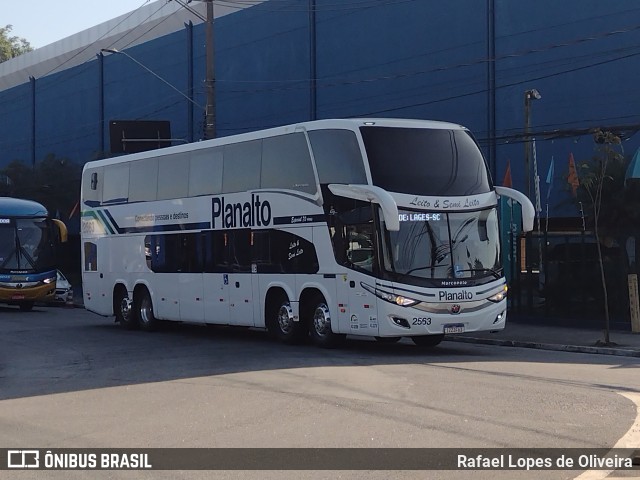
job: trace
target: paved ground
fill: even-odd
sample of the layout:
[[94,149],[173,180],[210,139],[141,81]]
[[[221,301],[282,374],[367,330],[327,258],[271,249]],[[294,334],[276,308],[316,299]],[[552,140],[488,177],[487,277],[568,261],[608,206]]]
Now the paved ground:
[[534,318],[521,319],[515,318],[508,322],[505,330],[493,333],[487,332],[472,333],[447,337],[447,340],[508,346],[536,348],[550,350],[612,355],[640,357],[640,334],[629,331],[611,330],[609,337],[609,344],[604,344],[604,331],[590,328],[583,328],[554,325],[552,322],[540,320],[537,324]]

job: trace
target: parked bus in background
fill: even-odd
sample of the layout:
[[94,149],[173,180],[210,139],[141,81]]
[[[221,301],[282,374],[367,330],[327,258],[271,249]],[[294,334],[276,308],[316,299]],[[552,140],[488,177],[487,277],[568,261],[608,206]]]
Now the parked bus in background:
[[492,185],[485,161],[470,132],[458,125],[431,121],[388,119],[344,119],[315,121],[86,163],[82,183],[82,247],[84,302],[87,309],[105,316],[115,315],[116,321],[128,328],[154,329],[160,320],[262,327],[287,344],[309,337],[320,346],[335,346],[347,335],[371,336],[388,343],[409,336],[418,346],[435,346],[448,334],[505,328],[507,287],[502,266],[497,206],[499,193],[523,203],[523,229],[532,230],[534,211],[530,201],[520,192]]
[[65,225],[60,221],[50,217],[45,207],[34,201],[5,197],[0,197],[0,303],[18,305],[23,312],[31,310],[35,302],[53,300],[56,288],[56,263],[58,244],[67,240],[67,231]]

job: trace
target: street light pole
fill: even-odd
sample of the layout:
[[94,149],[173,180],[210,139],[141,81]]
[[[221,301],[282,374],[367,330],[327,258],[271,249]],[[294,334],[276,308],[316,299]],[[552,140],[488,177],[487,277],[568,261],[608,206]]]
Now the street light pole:
[[[524,107],[525,123],[524,127],[525,169],[526,192],[528,199],[534,201],[531,197],[531,168],[530,163],[531,141],[530,133],[531,113],[531,101],[540,99],[542,95],[535,89],[531,89],[524,92]],[[527,294],[527,307],[530,312],[533,305],[533,287],[529,282],[533,277],[531,254],[531,238],[530,234],[527,234],[527,240],[525,243],[525,253],[528,283]],[[540,256],[539,259],[539,269],[542,265],[542,253],[540,239],[538,235],[539,244],[538,244]],[[539,212],[537,212],[538,220],[538,230],[540,226]]]
[[531,201],[531,176],[530,169],[531,171],[530,163],[531,139],[529,133],[530,133],[531,111],[531,101],[540,99],[541,97],[540,93],[535,89],[531,89],[524,92],[524,156],[525,178],[525,184],[527,196]]

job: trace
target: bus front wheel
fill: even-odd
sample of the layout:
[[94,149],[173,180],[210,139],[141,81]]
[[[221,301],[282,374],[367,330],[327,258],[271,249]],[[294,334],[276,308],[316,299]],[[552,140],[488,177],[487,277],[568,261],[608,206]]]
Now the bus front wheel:
[[429,335],[415,336],[411,337],[415,345],[419,347],[427,348],[434,347],[441,343],[444,338],[444,334],[437,334],[435,335]]
[[401,339],[401,337],[384,337],[376,336],[375,339],[377,342],[387,344],[393,344],[399,342]]
[[331,324],[331,315],[325,299],[320,294],[311,302],[312,308],[308,318],[310,335],[313,342],[318,346],[325,348],[334,348],[340,346],[344,341],[347,335],[341,334],[337,334],[332,331]]
[[142,330],[149,331],[153,331],[157,329],[158,325],[158,320],[155,318],[151,296],[146,288],[142,288],[138,295],[134,295],[135,309],[139,325]]
[[19,307],[21,311],[28,312],[32,310],[34,305],[34,302],[23,302],[19,304]]

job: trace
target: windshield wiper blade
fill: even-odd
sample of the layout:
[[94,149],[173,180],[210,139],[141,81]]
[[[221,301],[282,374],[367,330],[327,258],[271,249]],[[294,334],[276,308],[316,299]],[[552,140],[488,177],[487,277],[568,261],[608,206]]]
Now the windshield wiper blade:
[[428,269],[432,268],[436,268],[435,266],[431,265],[424,265],[426,266],[417,267],[413,268],[403,274],[408,275],[416,271]]
[[487,272],[491,273],[496,279],[500,279],[502,277],[501,276],[498,270],[496,270],[488,268],[480,268],[476,269],[455,269],[453,274],[457,274],[459,272],[470,272],[474,273],[479,272],[483,272],[481,273]]

